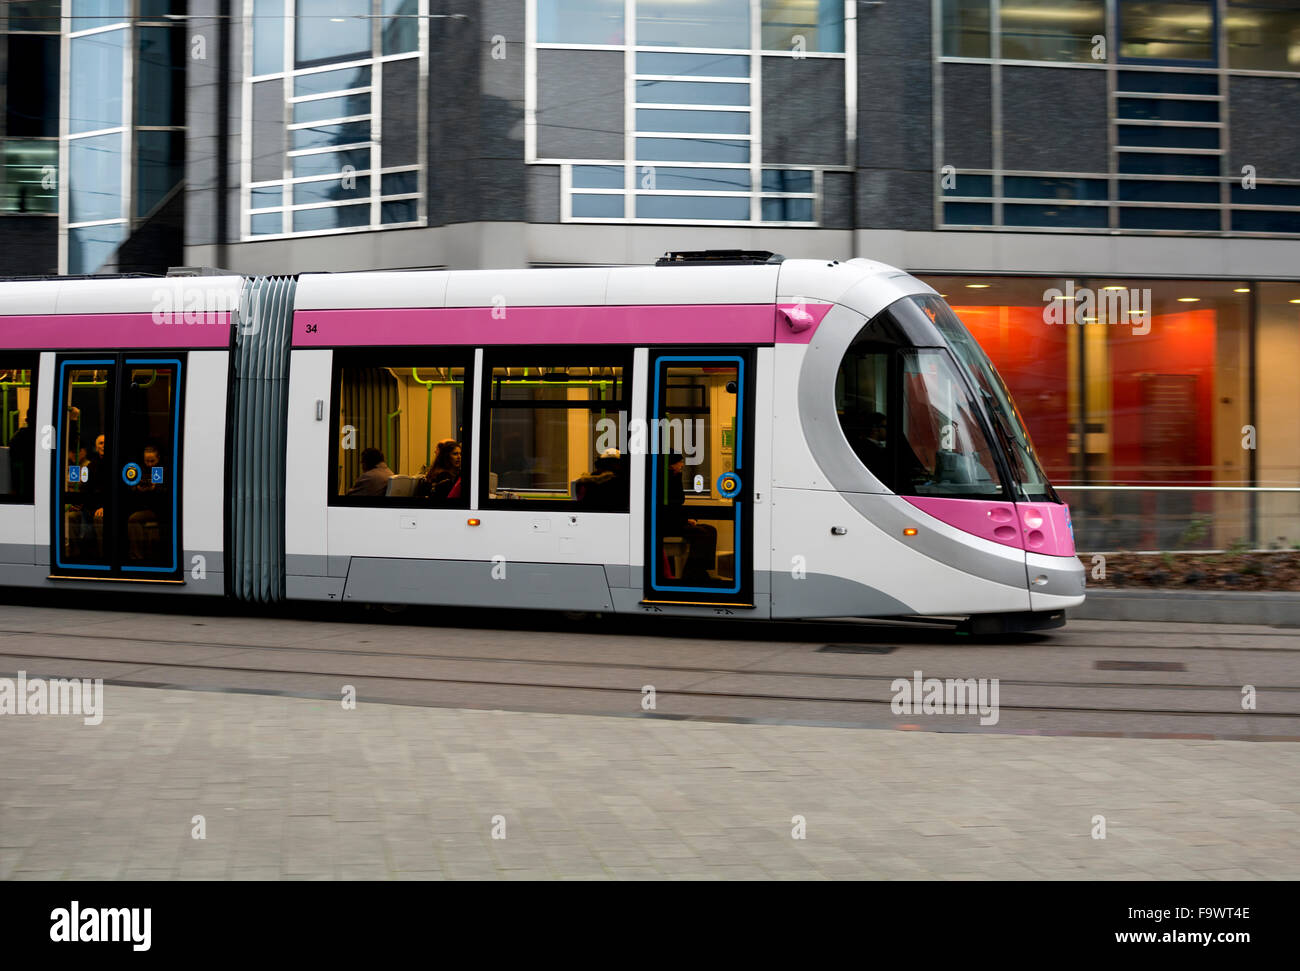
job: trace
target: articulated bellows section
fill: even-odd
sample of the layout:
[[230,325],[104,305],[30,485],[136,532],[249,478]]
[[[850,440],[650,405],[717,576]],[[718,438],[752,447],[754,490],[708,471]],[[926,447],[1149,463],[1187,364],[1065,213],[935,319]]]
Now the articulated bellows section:
[[289,359],[295,279],[279,277],[261,277],[246,280],[236,324],[233,357],[233,378],[230,393],[231,442],[229,490],[229,591],[240,600],[263,603],[278,602],[285,598],[285,435],[289,379]]

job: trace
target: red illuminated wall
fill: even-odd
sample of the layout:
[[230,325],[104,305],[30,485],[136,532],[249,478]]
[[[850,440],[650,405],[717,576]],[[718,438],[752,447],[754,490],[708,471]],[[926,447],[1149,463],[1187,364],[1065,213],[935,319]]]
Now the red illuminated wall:
[[[1214,310],[1194,310],[1153,316],[1149,334],[1135,337],[1128,328],[1115,327],[1109,338],[1112,413],[1108,422],[1112,440],[1113,478],[1117,481],[1187,483],[1212,481],[1213,446],[1214,370],[1216,343],[1216,316]],[[1179,407],[1185,396],[1188,407]]]
[[953,306],[954,310],[986,352],[1007,385],[1024,420],[1049,479],[1059,482],[1071,479],[1073,475],[1068,449],[1069,415],[1067,391],[1069,385],[1067,341],[1074,336],[1072,327],[1046,324],[1043,319],[1043,306],[973,307]]

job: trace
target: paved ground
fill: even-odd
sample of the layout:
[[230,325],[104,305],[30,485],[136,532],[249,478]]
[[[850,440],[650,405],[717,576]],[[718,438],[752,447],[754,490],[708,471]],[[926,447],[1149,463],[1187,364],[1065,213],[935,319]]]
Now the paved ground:
[[[109,686],[105,687],[105,718],[95,727],[68,716],[0,716],[0,879],[273,879],[1048,878],[1300,878],[1300,744],[1174,739],[1044,737],[701,722],[421,707],[362,703],[354,710],[308,698]],[[195,815],[205,819],[206,840],[192,839]],[[795,815],[805,819],[806,839],[792,839]],[[1105,817],[1106,839],[1091,838],[1097,815]],[[495,816],[504,817],[506,839],[492,839]]]

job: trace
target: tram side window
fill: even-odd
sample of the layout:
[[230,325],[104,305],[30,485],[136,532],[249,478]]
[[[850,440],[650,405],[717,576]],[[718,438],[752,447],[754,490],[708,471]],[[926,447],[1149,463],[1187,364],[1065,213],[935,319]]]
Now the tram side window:
[[0,354],[0,502],[29,503],[34,502],[34,478],[36,451],[35,409],[38,356],[34,354]]
[[837,377],[835,392],[837,412],[843,432],[854,452],[873,475],[888,488],[895,488],[894,451],[889,447],[888,416],[890,404],[889,385],[891,354],[890,349],[854,342],[843,361]]
[[462,479],[462,469],[467,468],[467,422],[464,406],[465,367],[426,354],[408,355],[385,353],[376,357],[353,354],[336,366],[337,446],[335,454],[334,503],[346,505],[411,505],[454,506],[468,503],[468,477]]
[[484,491],[489,502],[525,505],[549,501],[588,511],[628,511],[628,458],[625,440],[628,396],[624,364],[555,362],[550,364],[513,363],[491,367],[487,427],[487,480]]

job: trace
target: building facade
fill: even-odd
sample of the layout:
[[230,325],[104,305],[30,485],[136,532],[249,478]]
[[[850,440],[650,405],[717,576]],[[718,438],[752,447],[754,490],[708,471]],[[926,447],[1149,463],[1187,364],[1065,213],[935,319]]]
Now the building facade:
[[0,272],[8,275],[87,274],[99,272],[163,272],[182,258],[185,100],[184,3],[170,0],[18,0],[0,6],[0,98],[5,104],[4,129],[0,131],[0,233]]

